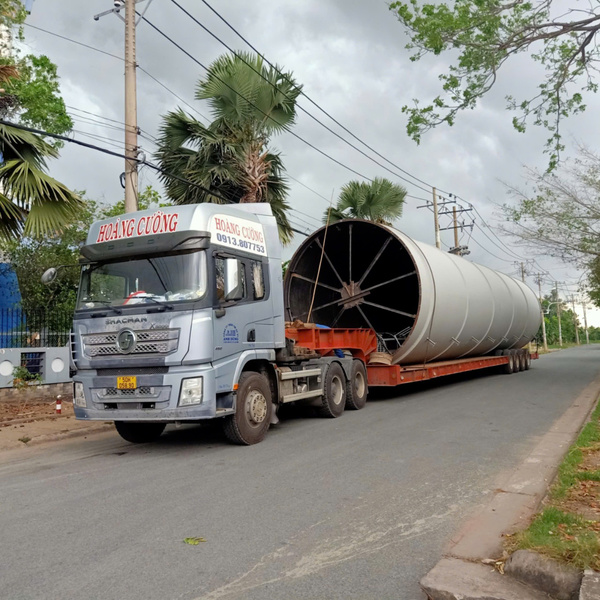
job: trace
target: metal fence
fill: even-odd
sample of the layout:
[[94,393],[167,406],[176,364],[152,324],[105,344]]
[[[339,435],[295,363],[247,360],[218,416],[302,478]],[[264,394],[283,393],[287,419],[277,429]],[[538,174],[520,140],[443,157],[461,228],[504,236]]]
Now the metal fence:
[[73,317],[72,311],[61,308],[42,308],[31,310],[18,307],[0,309],[0,348],[26,348],[59,347],[67,345],[70,341],[70,331],[72,327]]

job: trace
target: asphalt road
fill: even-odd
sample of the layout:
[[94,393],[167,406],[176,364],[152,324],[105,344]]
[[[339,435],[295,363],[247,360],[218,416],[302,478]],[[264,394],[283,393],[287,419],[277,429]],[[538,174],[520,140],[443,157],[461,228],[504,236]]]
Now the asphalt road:
[[[0,455],[0,599],[230,600],[423,599],[417,581],[438,561],[451,535],[465,518],[533,448],[536,441],[600,372],[600,344],[554,353],[535,362],[531,371],[509,375],[469,375],[411,387],[371,400],[363,411],[345,413],[339,420],[327,420],[294,413],[270,431],[264,443],[251,447],[228,446],[217,429],[192,427],[168,430],[156,445],[131,446],[112,434]],[[207,540],[194,547],[183,543],[183,538],[199,536]]]

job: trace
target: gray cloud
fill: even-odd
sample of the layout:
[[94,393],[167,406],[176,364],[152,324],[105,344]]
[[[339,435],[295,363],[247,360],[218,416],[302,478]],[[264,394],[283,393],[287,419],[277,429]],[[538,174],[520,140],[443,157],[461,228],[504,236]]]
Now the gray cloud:
[[[440,91],[437,75],[445,68],[443,56],[415,63],[409,61],[402,29],[384,2],[365,0],[276,0],[270,3],[253,3],[233,0],[214,4],[224,17],[272,61],[293,73],[308,95],[345,125],[389,159],[422,180],[460,196],[476,205],[486,220],[494,223],[497,206],[507,200],[502,180],[518,184],[525,164],[543,167],[547,163],[542,151],[546,132],[531,127],[525,136],[513,131],[510,114],[505,110],[505,94],[526,95],[540,70],[526,56],[518,57],[502,74],[496,89],[474,109],[459,116],[455,127],[441,127],[425,136],[420,147],[407,138],[401,107],[417,96],[427,102]],[[66,104],[119,121],[123,120],[123,62],[26,27],[26,43],[37,52],[44,53],[57,63]],[[37,0],[27,22],[122,57],[124,24],[112,14],[95,22],[92,16],[113,6],[109,0],[54,2]],[[209,118],[210,107],[194,100],[195,85],[203,70],[143,22],[137,28],[138,64]],[[73,188],[87,190],[89,197],[114,202],[122,196],[118,178],[124,167],[121,160],[67,145],[51,167],[52,174]],[[355,175],[314,151],[288,133],[273,139],[273,146],[282,151],[289,174],[328,199]],[[154,0],[146,13],[148,19],[166,32],[206,66],[226,50],[168,1]],[[395,177],[346,145],[300,111],[295,133],[363,175]],[[182,103],[143,73],[138,74],[139,125],[148,136],[157,136],[162,115]],[[418,239],[433,243],[433,218],[428,210],[415,208],[424,201],[409,199],[398,227]],[[291,180],[291,206],[314,217],[291,215],[298,224],[319,223],[328,202]],[[515,257],[490,242],[478,229],[472,235],[487,251],[472,242],[472,259],[505,272],[513,272]],[[243,43],[200,2],[178,0],[186,9],[235,49],[245,49]],[[567,141],[593,139],[597,125],[593,116],[599,100],[591,97],[587,113],[564,124]],[[123,132],[77,121],[76,129],[119,140]],[[303,98],[300,104],[344,137],[349,137]],[[566,281],[570,275],[551,260],[540,260],[544,266]],[[429,199],[431,194],[399,180],[413,196]],[[146,168],[139,179],[157,186],[156,179]],[[148,155],[154,150],[151,142],[143,138],[140,143]],[[527,259],[527,252],[505,241],[519,255]],[[444,243],[452,245],[452,232],[443,232]]]

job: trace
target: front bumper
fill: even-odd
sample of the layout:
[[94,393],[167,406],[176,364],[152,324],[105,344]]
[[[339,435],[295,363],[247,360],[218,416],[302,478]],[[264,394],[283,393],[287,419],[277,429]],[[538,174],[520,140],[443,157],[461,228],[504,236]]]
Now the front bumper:
[[[214,370],[209,364],[192,367],[170,367],[166,373],[144,373],[143,369],[128,370],[123,368],[119,375],[136,375],[136,390],[117,390],[117,375],[98,375],[96,370],[79,371],[72,380],[83,383],[86,407],[74,406],[75,416],[79,420],[129,421],[152,421],[166,422],[207,419],[223,416],[231,411],[221,409],[217,411]],[[203,400],[201,404],[182,407],[178,406],[182,380],[190,377],[203,377]]]

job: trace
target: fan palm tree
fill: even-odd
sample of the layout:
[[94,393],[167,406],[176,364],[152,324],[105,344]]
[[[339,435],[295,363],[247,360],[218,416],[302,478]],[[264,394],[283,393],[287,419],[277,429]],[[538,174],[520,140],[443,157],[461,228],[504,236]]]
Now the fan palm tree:
[[[81,199],[64,185],[51,177],[45,172],[47,167],[46,159],[58,157],[58,151],[40,137],[34,134],[8,125],[0,124],[0,238],[13,238],[21,234],[36,236],[59,230],[67,223],[71,221],[82,205]],[[0,82],[4,83],[17,74],[13,66],[8,65],[0,66]]]
[[383,178],[376,177],[372,182],[365,182],[351,181],[342,187],[336,206],[332,207],[331,211],[326,211],[323,219],[324,223],[350,218],[370,220],[380,224],[391,225],[393,221],[401,216],[407,191],[403,187]]
[[261,57],[246,52],[235,55],[223,55],[211,65],[205,78],[199,81],[196,98],[208,100],[213,112],[214,121],[206,127],[180,109],[164,116],[157,158],[163,170],[161,178],[169,195],[175,203],[223,202],[223,197],[232,202],[269,202],[279,226],[280,237],[285,244],[291,240],[292,232],[285,212],[290,208],[286,201],[288,187],[280,154],[267,149],[271,136],[291,126],[295,120],[295,101],[301,90],[289,73],[282,73],[278,67],[266,67]]

